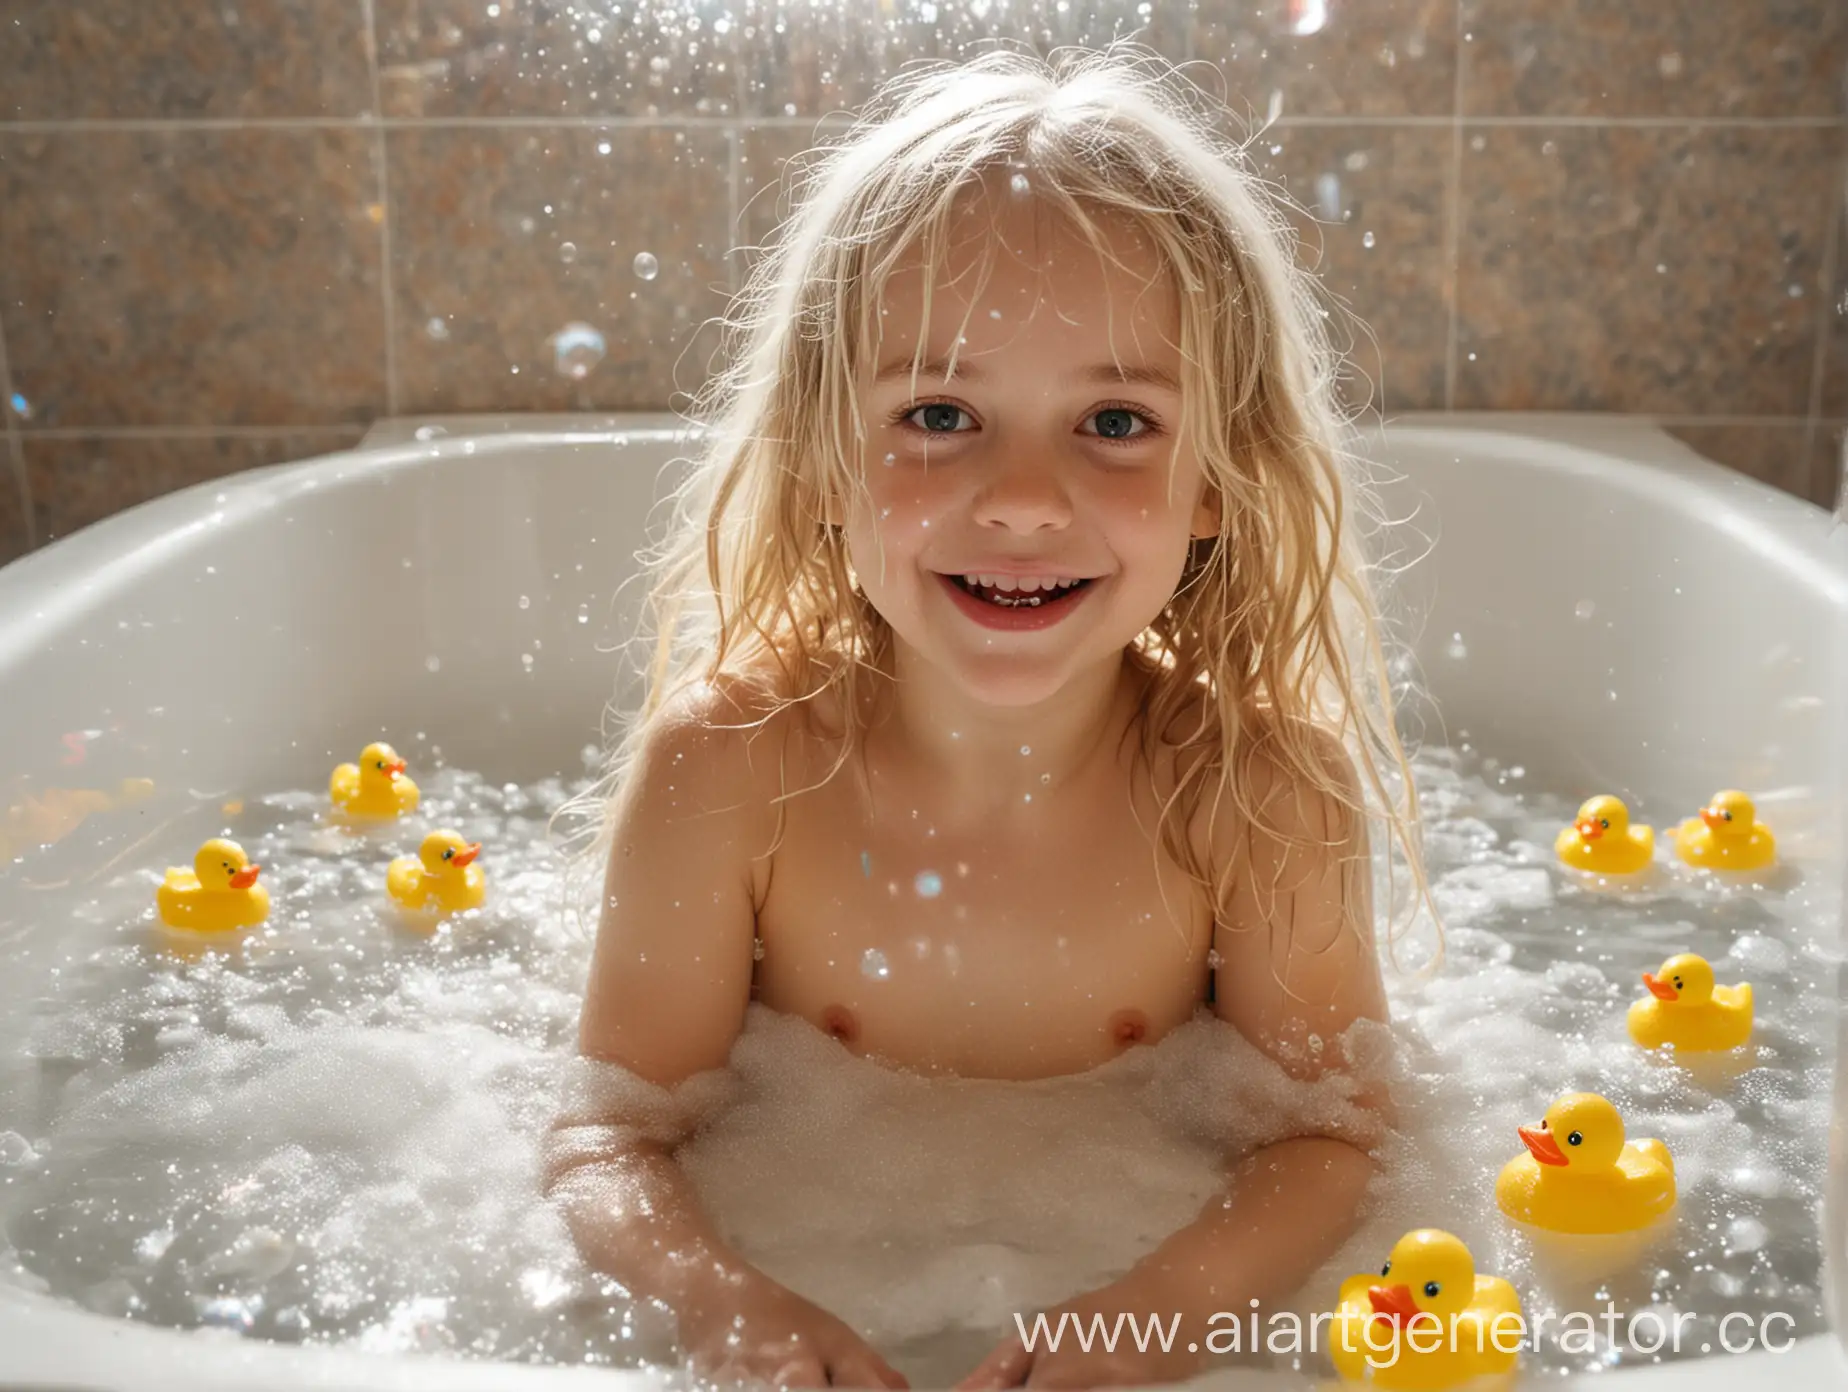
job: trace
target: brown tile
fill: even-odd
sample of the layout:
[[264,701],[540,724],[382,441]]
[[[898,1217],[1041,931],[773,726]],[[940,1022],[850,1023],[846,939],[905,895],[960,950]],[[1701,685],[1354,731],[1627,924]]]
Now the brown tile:
[[25,505],[24,476],[16,465],[5,442],[0,442],[0,567],[29,549],[30,541]]
[[1456,0],[1358,0],[1352,3],[1253,3],[1249,0],[1199,0],[1194,12],[1191,57],[1215,65],[1224,76],[1226,98],[1237,113],[1295,115],[1451,115],[1455,104]]
[[1799,497],[1812,500],[1815,488],[1814,460],[1809,429],[1803,421],[1729,422],[1718,423],[1694,421],[1667,425],[1668,431],[1704,456]]
[[735,5],[586,5],[544,0],[375,0],[379,36],[381,99],[388,115],[403,117],[480,116],[687,115],[724,116],[736,113],[739,89]]
[[296,432],[271,436],[220,436],[140,438],[112,437],[104,439],[23,437],[29,490],[41,545],[135,504],[190,485],[262,465],[307,458],[352,447],[360,435],[356,430]]
[[1833,0],[1463,0],[1464,55],[1463,110],[1468,115],[1512,115],[1750,117],[1833,116],[1842,112],[1841,75],[1848,62],[1848,8]]
[[1465,127],[1458,282],[1457,408],[1620,410],[1665,414],[1801,416],[1807,413],[1821,295],[1819,270],[1839,152],[1836,132],[1821,129],[1691,128]]
[[1445,237],[1447,170],[1453,138],[1444,128],[1380,126],[1276,128],[1249,148],[1262,174],[1281,183],[1298,209],[1291,214],[1302,235],[1299,258],[1318,273],[1324,288],[1359,317],[1359,325],[1337,316],[1333,326],[1337,339],[1352,350],[1349,399],[1391,412],[1444,406],[1449,284]]
[[0,11],[0,119],[342,117],[362,114],[372,107],[361,5],[352,0],[237,0],[236,4],[134,0],[10,0]]
[[0,131],[0,307],[14,387],[28,399],[35,426],[299,425],[367,420],[383,412],[383,315],[376,185],[369,135],[351,130],[190,130],[11,133]]
[[[661,408],[703,380],[707,360],[694,335],[704,321],[721,311],[727,282],[729,135],[708,128],[628,127],[605,131],[578,128],[401,130],[391,133],[394,275],[402,411]],[[560,371],[561,331],[584,325],[602,335],[606,354],[578,381]],[[636,257],[653,257],[652,279],[636,272]]]
[[1177,62],[1185,55],[1185,6],[1162,0],[1073,0],[1068,4],[974,4],[945,0],[938,4],[786,4],[778,0],[738,0],[731,8],[736,16],[745,114],[761,116],[821,115],[859,105],[907,62],[930,59],[963,60],[999,43],[1044,54],[1062,46],[1097,48],[1116,38],[1134,37]]
[[813,148],[822,137],[808,130],[785,127],[746,127],[740,134],[738,182],[739,220],[735,241],[744,251],[762,244],[790,211],[791,191],[784,178],[788,160]]

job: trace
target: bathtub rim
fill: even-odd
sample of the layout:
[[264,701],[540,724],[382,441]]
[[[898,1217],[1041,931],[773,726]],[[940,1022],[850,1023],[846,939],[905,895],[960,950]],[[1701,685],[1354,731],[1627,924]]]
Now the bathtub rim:
[[[0,567],[0,672],[30,659],[35,639],[79,617],[91,606],[132,587],[138,576],[200,544],[216,526],[253,519],[323,487],[349,485],[463,456],[485,457],[624,438],[685,447],[691,427],[671,416],[421,418],[384,422],[354,447],[200,483],[125,510]],[[473,1361],[444,1356],[365,1353],[353,1348],[299,1347],[116,1320],[20,1287],[0,1285],[0,1385],[21,1381],[40,1388],[243,1388],[258,1376],[286,1385],[391,1390],[412,1387],[547,1389],[590,1379],[630,1378],[630,1392],[666,1385],[668,1373]],[[1468,450],[1514,467],[1554,468],[1616,488],[1634,499],[1705,518],[1722,515],[1731,531],[1794,581],[1816,588],[1848,617],[1848,530],[1829,528],[1826,510],[1711,462],[1655,425],[1633,419],[1430,414],[1410,415],[1362,435],[1367,445],[1400,441],[1415,448]],[[1759,1351],[1620,1370],[1624,1387],[1647,1392],[1671,1386],[1718,1392],[1735,1378],[1814,1377],[1815,1388],[1841,1386],[1848,1371],[1838,1330],[1806,1336],[1785,1353]],[[1241,1371],[1207,1374],[1200,1383],[1217,1387],[1283,1388],[1307,1385],[1303,1375]],[[1611,1373],[1581,1373],[1547,1383],[1574,1392]],[[443,426],[441,438],[416,440],[420,425]]]

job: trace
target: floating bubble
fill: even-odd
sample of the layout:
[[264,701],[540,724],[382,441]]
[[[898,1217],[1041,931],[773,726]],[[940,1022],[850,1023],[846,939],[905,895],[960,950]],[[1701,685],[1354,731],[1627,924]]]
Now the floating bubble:
[[867,948],[862,955],[861,964],[861,973],[873,980],[884,980],[890,977],[890,969],[887,959],[882,951],[874,948]]
[[447,341],[451,335],[446,319],[441,316],[433,316],[426,322],[426,333],[429,338],[435,341]]
[[1468,649],[1461,633],[1455,631],[1446,649],[1447,655],[1456,660],[1461,660],[1467,657]]
[[1010,178],[1010,188],[1015,195],[1026,195],[1030,190],[1030,182],[1026,174],[1017,172]]
[[579,322],[572,322],[563,327],[551,338],[555,370],[561,375],[573,380],[583,380],[605,357],[607,349],[606,339],[595,327]]
[[637,253],[632,263],[634,274],[643,281],[653,281],[659,273],[659,262],[654,254],[647,251]]
[[1576,602],[1574,609],[1575,617],[1582,620],[1589,619],[1595,614],[1596,606],[1594,601],[1587,599]]
[[578,255],[578,249],[573,242],[565,241],[560,244],[558,252],[560,261],[568,265],[574,263]]
[[922,898],[935,898],[941,893],[943,885],[941,876],[935,870],[925,870],[918,874],[914,883],[915,892]]
[[10,406],[16,416],[23,420],[30,420],[32,416],[32,408],[30,403],[23,393],[15,391],[10,398]]
[[1370,249],[1376,245],[1376,238],[1373,231],[1368,230],[1363,233],[1362,240],[1363,247]]

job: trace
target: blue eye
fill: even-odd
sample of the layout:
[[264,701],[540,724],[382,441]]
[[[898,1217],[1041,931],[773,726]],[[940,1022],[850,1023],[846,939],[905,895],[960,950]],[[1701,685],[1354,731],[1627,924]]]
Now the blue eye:
[[953,404],[939,402],[926,404],[909,413],[909,417],[924,430],[934,433],[959,433],[959,425],[968,414]]
[[1147,428],[1132,411],[1120,408],[1109,408],[1095,412],[1091,418],[1097,434],[1105,438],[1118,439],[1145,432]]

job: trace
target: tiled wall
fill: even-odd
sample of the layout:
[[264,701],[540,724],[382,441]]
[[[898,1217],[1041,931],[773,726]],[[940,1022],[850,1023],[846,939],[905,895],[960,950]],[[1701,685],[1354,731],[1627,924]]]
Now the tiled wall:
[[0,473],[0,560],[158,491],[252,465],[343,447],[377,416],[423,412],[661,407],[701,379],[711,341],[697,332],[738,276],[736,243],[763,232],[778,162],[898,63],[1000,34],[1044,47],[1137,31],[1268,125],[1253,152],[1323,222],[1309,229],[1327,281],[1372,327],[1359,360],[1382,380],[1384,407],[1648,412],[1704,451],[1796,492],[1822,497],[1833,438],[1848,415],[1848,319],[1838,312],[1848,5],[1823,0],[832,0],[0,0],[0,394],[10,401]]

